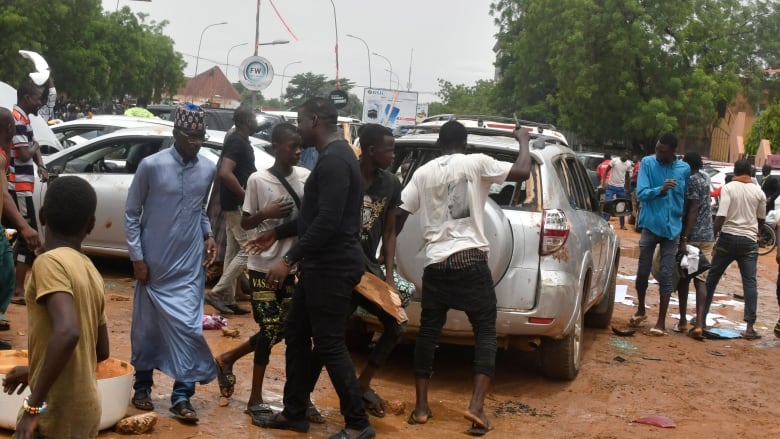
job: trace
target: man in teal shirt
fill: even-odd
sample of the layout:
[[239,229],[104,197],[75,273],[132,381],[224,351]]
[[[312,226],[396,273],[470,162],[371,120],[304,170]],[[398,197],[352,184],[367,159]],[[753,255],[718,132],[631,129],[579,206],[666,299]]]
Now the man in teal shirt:
[[666,335],[665,319],[671,294],[674,290],[673,277],[675,257],[682,228],[682,219],[685,190],[690,173],[689,165],[676,157],[677,139],[673,133],[666,133],[659,139],[655,149],[655,154],[642,158],[637,183],[637,198],[642,204],[637,226],[643,229],[639,243],[640,252],[635,286],[637,291],[639,302],[638,311],[630,320],[629,325],[636,326],[647,319],[645,301],[649,275],[651,271],[655,248],[660,244],[660,263],[659,278],[660,302],[658,319],[654,328],[650,330],[650,335]]

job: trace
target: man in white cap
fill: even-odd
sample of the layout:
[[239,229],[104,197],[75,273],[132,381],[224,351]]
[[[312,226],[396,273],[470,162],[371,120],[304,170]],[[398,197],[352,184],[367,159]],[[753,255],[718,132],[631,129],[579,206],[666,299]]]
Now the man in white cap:
[[209,348],[202,334],[202,324],[205,283],[204,267],[214,263],[216,246],[205,209],[207,196],[216,171],[215,164],[198,157],[198,152],[206,137],[204,113],[200,107],[187,103],[177,108],[174,113],[174,146],[147,157],[141,161],[128,192],[125,214],[125,231],[136,282],[131,333],[132,363],[136,370],[132,404],[140,410],[153,410],[151,391],[154,370],[157,369],[175,379],[171,396],[171,412],[181,421],[194,423],[199,420],[190,400],[195,390],[195,382],[208,383],[216,377],[216,368]]

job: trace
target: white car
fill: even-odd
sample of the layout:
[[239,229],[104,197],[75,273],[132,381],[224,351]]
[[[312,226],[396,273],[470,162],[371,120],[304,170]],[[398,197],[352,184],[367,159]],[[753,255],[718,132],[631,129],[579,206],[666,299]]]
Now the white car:
[[[82,248],[85,253],[99,255],[127,257],[128,253],[125,240],[124,221],[125,204],[128,190],[138,165],[143,158],[173,144],[172,127],[159,125],[119,130],[64,150],[43,159],[50,176],[54,178],[66,175],[76,175],[90,182],[97,194],[96,226],[83,243]],[[209,137],[200,150],[199,156],[215,163],[219,160],[225,135],[223,131],[208,131]],[[273,165],[274,159],[264,149],[268,142],[260,139],[249,138],[254,148],[255,162],[257,169],[267,168]],[[35,185],[34,199],[37,211],[45,196],[47,185],[39,183]]]
[[51,130],[55,135],[64,148],[69,148],[100,136],[119,130],[119,129],[141,127],[153,125],[172,127],[173,123],[170,121],[157,118],[150,118],[134,117],[119,115],[98,115],[87,118],[84,118],[56,124],[50,126]]

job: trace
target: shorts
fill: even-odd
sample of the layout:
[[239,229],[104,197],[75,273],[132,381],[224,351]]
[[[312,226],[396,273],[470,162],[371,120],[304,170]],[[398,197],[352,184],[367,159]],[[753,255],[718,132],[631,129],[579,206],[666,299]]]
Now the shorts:
[[[31,227],[37,231],[38,230],[35,212],[35,208],[32,197],[17,197],[17,193],[11,192],[12,197],[20,213]],[[31,266],[35,258],[35,252],[28,247],[23,237],[19,234],[14,246],[14,260]]]
[[266,280],[266,273],[249,270],[249,275],[251,290],[251,302],[253,317],[260,327],[258,333],[250,339],[250,343],[255,349],[254,364],[267,365],[269,360],[271,347],[282,340],[284,325],[295,288],[295,275],[289,275],[278,290],[268,287]]
[[[697,247],[707,260],[711,263],[712,259],[712,252],[714,245],[714,241],[692,241],[687,244],[692,246]],[[695,278],[703,282],[707,282],[706,281],[708,270],[705,271],[695,276]]]

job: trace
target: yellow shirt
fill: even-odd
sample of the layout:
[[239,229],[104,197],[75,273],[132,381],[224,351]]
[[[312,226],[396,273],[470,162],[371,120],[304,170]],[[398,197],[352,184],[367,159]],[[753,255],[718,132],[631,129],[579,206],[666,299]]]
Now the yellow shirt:
[[36,259],[32,268],[32,274],[26,290],[29,332],[28,342],[30,371],[30,388],[34,389],[42,370],[48,343],[52,333],[52,324],[46,305],[41,301],[46,295],[57,292],[72,294],[75,311],[80,327],[80,338],[69,360],[46,396],[47,410],[41,415],[39,431],[42,436],[60,439],[96,437],[101,416],[101,405],[97,389],[96,372],[96,347],[99,326],[106,324],[103,279],[89,258],[74,249],[63,247],[45,252]]

